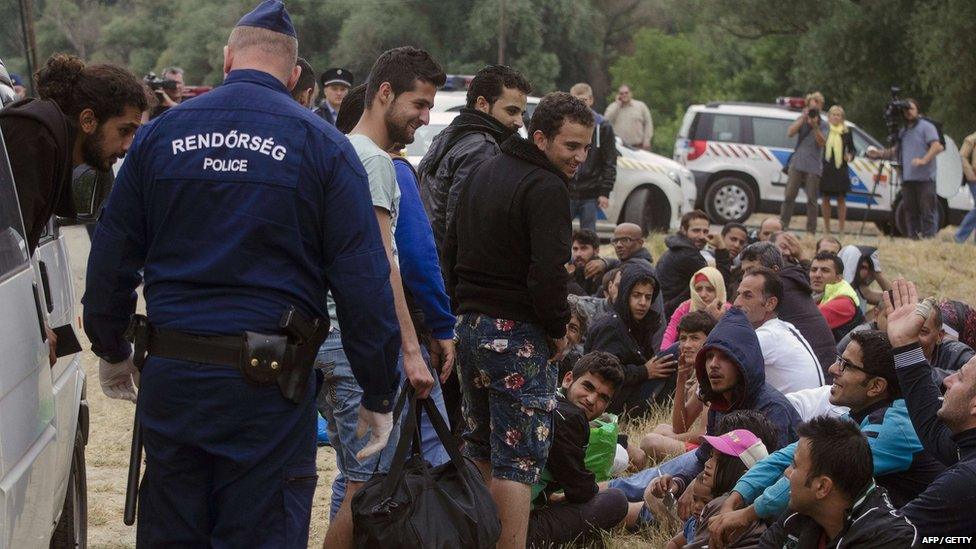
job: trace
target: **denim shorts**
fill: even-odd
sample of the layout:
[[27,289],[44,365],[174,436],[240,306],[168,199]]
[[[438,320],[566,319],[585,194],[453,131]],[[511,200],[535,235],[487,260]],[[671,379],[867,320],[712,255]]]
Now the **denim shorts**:
[[546,335],[542,328],[531,323],[492,318],[484,315],[470,313],[459,316],[456,330],[458,341],[458,364],[467,424],[464,431],[465,454],[472,459],[491,462],[493,477],[528,484],[536,483],[548,456],[551,443],[558,365],[548,360],[549,355]]
[[[327,421],[327,431],[336,455],[337,466],[343,478],[353,482],[366,482],[376,472],[386,473],[389,469],[399,435],[399,425],[394,425],[387,446],[381,451],[360,461],[354,456],[368,443],[368,435],[361,438],[355,437],[359,410],[363,392],[354,376],[349,362],[342,348],[339,329],[334,329],[321,347],[314,365],[323,372],[324,379],[317,401],[319,411]],[[425,459],[435,466],[450,460],[425,413],[421,423],[421,446]],[[442,391],[439,383],[435,383],[429,397],[447,421]],[[402,363],[397,367],[402,371]]]

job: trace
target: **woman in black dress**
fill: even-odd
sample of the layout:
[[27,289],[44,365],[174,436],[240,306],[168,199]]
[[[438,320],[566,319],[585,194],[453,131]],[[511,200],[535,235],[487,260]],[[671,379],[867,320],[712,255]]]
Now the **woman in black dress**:
[[848,162],[852,160],[855,152],[851,130],[846,126],[843,108],[838,105],[833,105],[828,112],[829,130],[824,148],[824,163],[820,185],[820,189],[822,196],[822,214],[824,219],[825,233],[831,234],[831,197],[835,198],[837,202],[839,229],[840,233],[844,234],[846,215],[846,194],[850,191],[851,183],[848,168]]

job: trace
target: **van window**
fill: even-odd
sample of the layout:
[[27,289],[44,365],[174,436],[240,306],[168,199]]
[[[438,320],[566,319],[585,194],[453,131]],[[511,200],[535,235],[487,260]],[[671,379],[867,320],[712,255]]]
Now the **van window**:
[[742,129],[741,127],[742,117],[735,115],[731,115],[711,113],[701,113],[694,125],[693,130],[694,135],[693,139],[698,140],[721,141],[726,142],[742,142]]
[[0,134],[0,281],[11,273],[25,267],[28,263],[28,253],[18,201],[2,136]]
[[751,117],[753,137],[753,144],[761,146],[778,148],[793,149],[796,143],[796,137],[788,137],[787,132],[791,123],[790,120],[767,118]]

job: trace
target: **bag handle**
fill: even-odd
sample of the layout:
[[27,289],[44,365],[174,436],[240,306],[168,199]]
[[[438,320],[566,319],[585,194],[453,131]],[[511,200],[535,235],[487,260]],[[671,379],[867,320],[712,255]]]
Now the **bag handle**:
[[[408,452],[414,443],[412,439],[417,427],[417,414],[409,413],[404,417],[404,422],[401,426],[400,434],[392,460],[390,469],[382,485],[382,501],[391,498],[396,485],[404,474],[404,469],[408,456]],[[417,399],[412,387],[408,386],[403,392],[402,398],[406,397],[409,391],[409,400],[410,410],[414,410],[417,405]],[[401,411],[404,406],[400,406]]]
[[421,402],[441,443],[444,447],[456,468],[463,474],[466,474],[467,469],[464,460],[456,443],[442,416],[430,399],[423,399]]

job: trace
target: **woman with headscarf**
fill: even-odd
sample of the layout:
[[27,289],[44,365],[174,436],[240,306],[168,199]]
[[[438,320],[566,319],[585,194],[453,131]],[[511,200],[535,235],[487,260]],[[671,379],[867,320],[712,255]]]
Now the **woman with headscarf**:
[[[838,105],[833,105],[828,112],[828,123],[829,129],[824,148],[824,164],[820,184],[820,190],[822,197],[822,213],[824,220],[825,232],[829,234],[831,230],[831,198],[835,198],[837,202],[839,229],[840,233],[844,234],[846,215],[846,194],[850,191],[851,182],[848,170],[848,164],[853,158],[855,153],[852,134],[845,121],[844,109]],[[808,201],[816,198],[808,197]]]
[[682,317],[693,311],[707,311],[717,320],[730,305],[727,301],[726,288],[723,276],[715,267],[704,267],[696,272],[692,277],[689,284],[691,291],[691,298],[680,304],[672,315],[665,331],[661,345],[661,349],[667,349],[677,342],[678,332],[678,326]]

